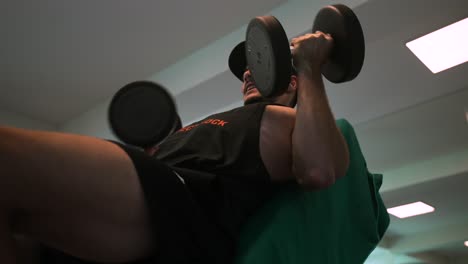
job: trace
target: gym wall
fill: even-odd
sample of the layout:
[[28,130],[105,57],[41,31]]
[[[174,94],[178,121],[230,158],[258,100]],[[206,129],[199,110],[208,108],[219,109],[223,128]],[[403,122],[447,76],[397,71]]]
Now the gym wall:
[[56,130],[56,127],[54,125],[50,124],[30,118],[27,117],[20,114],[13,113],[9,111],[2,109],[0,109],[0,125],[5,126],[11,126],[21,128],[33,129],[42,130]]

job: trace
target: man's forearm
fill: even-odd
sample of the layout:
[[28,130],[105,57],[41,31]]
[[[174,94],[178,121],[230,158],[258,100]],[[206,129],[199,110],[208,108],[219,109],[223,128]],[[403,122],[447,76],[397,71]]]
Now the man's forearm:
[[298,98],[295,127],[293,134],[293,169],[298,180],[304,187],[313,189],[324,188],[334,183],[335,179],[345,175],[349,162],[349,156],[346,142],[336,124],[334,116],[330,108],[321,73],[317,70],[312,72],[305,73],[303,72],[298,74]]

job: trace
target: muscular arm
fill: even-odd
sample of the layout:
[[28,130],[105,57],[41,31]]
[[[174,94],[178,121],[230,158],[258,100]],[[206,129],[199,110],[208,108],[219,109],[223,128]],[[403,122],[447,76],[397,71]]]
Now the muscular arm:
[[321,71],[322,65],[326,62],[333,47],[333,40],[330,35],[317,32],[313,34],[307,34],[294,39],[291,44],[294,48],[293,53],[293,60],[298,70],[297,79],[297,107],[292,135],[292,172],[298,182],[306,188],[311,189],[317,189],[324,188],[334,183],[337,178],[344,176],[349,165],[349,155],[346,142],[336,125],[336,121],[330,108],[323,81]]
[[334,117],[329,105],[322,78],[319,68],[315,69],[308,69],[298,73],[298,99],[294,129],[292,136],[292,171],[298,182],[306,188],[311,189],[317,189],[324,188],[334,183],[337,178],[344,176],[349,165],[349,155],[346,142],[336,125]]
[[301,81],[301,85],[310,85],[309,89],[315,89],[300,96],[297,112],[293,108],[272,105],[268,106],[263,116],[261,129],[260,144],[261,155],[265,165],[273,181],[283,181],[296,180],[306,189],[311,190],[325,188],[334,182],[336,178],[343,176],[346,172],[349,161],[347,145],[341,133],[337,127],[326,97],[320,75],[316,84]]
[[262,120],[260,138],[260,150],[262,159],[272,181],[281,181],[294,179],[306,189],[323,189],[334,183],[336,179],[345,175],[349,165],[349,154],[347,144],[337,125],[329,104],[324,85],[321,72],[322,65],[326,62],[333,46],[332,36],[319,32],[312,34],[306,34],[294,39],[291,44],[294,48],[292,53],[294,64],[297,70],[297,75],[293,76],[288,87],[280,96],[276,97],[273,101],[278,104],[291,105],[292,99],[291,95],[295,95],[297,90],[297,111],[287,107],[275,106],[268,106],[265,111]]

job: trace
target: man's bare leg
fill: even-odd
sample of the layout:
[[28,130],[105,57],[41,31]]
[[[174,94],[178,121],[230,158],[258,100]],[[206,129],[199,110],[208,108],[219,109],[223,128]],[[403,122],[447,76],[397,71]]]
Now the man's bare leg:
[[89,137],[48,132],[30,131],[21,129],[0,127],[0,263],[14,263],[14,247],[12,237],[13,232],[23,234],[42,243],[83,259],[106,262],[124,262],[148,256],[155,245],[148,219],[148,214],[138,177],[131,161],[124,151],[113,143]]

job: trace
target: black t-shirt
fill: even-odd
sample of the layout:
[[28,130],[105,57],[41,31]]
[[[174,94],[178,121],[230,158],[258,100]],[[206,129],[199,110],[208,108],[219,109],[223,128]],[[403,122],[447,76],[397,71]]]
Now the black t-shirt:
[[214,218],[229,235],[236,239],[240,231],[240,227],[250,215],[270,197],[273,190],[269,175],[261,159],[259,143],[261,121],[267,103],[257,103],[240,107],[224,112],[212,115],[200,121],[184,127],[166,139],[161,145],[155,156],[173,168],[182,175],[195,197],[210,216]]
[[165,140],[156,154],[156,157],[170,166],[189,169],[211,173],[218,175],[234,175],[237,177],[248,177],[254,175],[258,177],[268,177],[266,170],[260,157],[259,145],[260,125],[266,103],[257,103],[233,109],[229,111],[212,115],[200,121],[182,128]]

